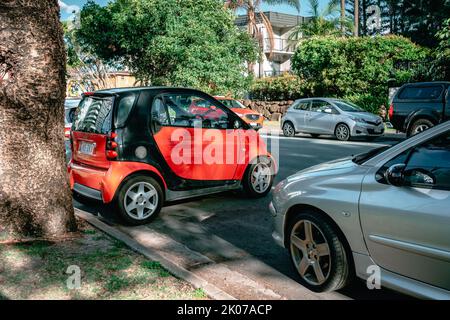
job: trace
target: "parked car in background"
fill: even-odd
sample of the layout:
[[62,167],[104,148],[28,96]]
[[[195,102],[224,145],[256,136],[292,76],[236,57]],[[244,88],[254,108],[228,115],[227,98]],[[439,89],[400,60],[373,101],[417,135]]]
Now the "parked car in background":
[[346,141],[353,137],[360,137],[373,138],[383,135],[385,130],[384,124],[381,117],[365,111],[351,102],[337,99],[327,98],[312,98],[310,99],[301,99],[294,102],[281,119],[281,126],[284,136],[291,137],[298,133],[305,133],[309,134],[313,137],[317,137],[321,135],[333,135],[339,140]]
[[275,230],[273,236],[277,243],[289,250],[292,262],[300,276],[300,283],[314,291],[331,291],[344,287],[354,275],[365,280],[377,272],[382,286],[423,298],[450,299],[450,122],[446,122],[392,147],[385,146],[357,156],[312,167],[287,178],[275,187],[270,208],[274,221]]
[[234,112],[246,122],[254,129],[257,131],[263,127],[264,119],[263,115],[257,112],[245,107],[242,103],[237,100],[225,97],[217,96],[215,98],[223,104],[228,108]]
[[423,83],[416,83],[406,84],[399,89],[394,97],[389,109],[389,115],[390,121],[396,130],[407,133],[407,136],[411,136],[426,130],[440,123],[450,119],[450,99],[449,92],[450,82],[427,82]]
[[80,98],[67,98],[65,101],[64,105],[65,109],[65,127],[64,134],[66,139],[70,139],[70,130],[72,125],[73,119],[76,109],[78,106],[81,100]]
[[[149,87],[102,90],[84,96],[76,112],[71,134],[73,156],[69,166],[70,184],[75,196],[82,196],[113,204],[124,222],[134,225],[145,224],[158,214],[165,202],[243,188],[249,197],[261,197],[270,192],[275,171],[275,164],[263,141],[253,129],[233,112],[205,93],[192,89]],[[204,157],[212,153],[212,148],[216,157],[211,160]],[[249,139],[237,139],[244,134],[249,135]]]
[[65,109],[65,126],[64,130],[65,144],[65,149],[66,162],[67,164],[70,160],[72,155],[70,141],[70,136],[71,128],[76,109],[80,103],[81,99],[77,98],[67,98],[65,101],[64,105]]

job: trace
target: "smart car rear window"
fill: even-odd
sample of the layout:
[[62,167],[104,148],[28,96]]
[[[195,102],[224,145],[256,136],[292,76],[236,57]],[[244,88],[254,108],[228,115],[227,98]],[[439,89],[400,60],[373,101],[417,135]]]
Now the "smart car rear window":
[[116,128],[121,127],[124,125],[127,119],[136,100],[137,95],[133,93],[126,96],[122,97],[118,104],[117,109],[116,117],[115,118],[114,124]]
[[413,86],[411,87],[407,87],[403,89],[399,96],[400,99],[413,100],[431,100],[439,98],[442,94],[443,88],[442,86],[423,86],[419,87],[417,86]]
[[106,134],[111,130],[111,113],[114,100],[114,97],[100,97],[90,96],[84,98],[81,102],[75,114],[74,121],[72,129],[75,131],[90,132],[88,133]]

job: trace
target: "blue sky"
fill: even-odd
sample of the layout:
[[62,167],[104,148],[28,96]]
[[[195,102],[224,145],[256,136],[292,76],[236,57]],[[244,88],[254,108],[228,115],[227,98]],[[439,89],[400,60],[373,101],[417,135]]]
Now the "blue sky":
[[[81,8],[88,0],[60,0],[61,6],[61,16],[64,21],[70,17],[71,13],[74,9]],[[286,13],[295,14],[297,13],[295,9],[291,7],[285,5],[281,5],[271,6],[263,5],[263,10],[269,10]],[[309,11],[309,7],[307,5],[307,1],[301,0],[300,2],[302,6],[300,13],[302,15],[307,16]],[[101,5],[106,5],[110,0],[97,0],[95,1]],[[323,7],[328,1],[326,0],[319,0],[319,1]]]

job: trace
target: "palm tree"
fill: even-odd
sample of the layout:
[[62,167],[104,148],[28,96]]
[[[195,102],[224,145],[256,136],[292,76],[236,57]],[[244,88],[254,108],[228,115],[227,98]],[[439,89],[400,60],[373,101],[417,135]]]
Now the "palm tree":
[[323,10],[320,10],[319,0],[308,0],[310,9],[311,22],[299,25],[293,29],[289,39],[297,42],[302,38],[306,38],[316,36],[337,36],[342,35],[341,27],[344,26],[343,30],[352,30],[352,22],[348,19],[342,19],[338,14],[339,8],[339,0],[331,0]]
[[66,54],[63,39],[63,31],[60,23],[58,2],[54,0],[26,1],[18,0],[0,1],[0,196],[0,226],[20,238],[61,238],[76,229],[71,195],[65,162],[63,132],[64,125],[65,73]]
[[345,34],[345,24],[344,22],[346,18],[345,10],[346,4],[345,0],[341,0],[340,5],[341,24],[341,32],[344,36]]
[[359,35],[359,0],[354,0],[354,34],[357,38]]
[[[300,0],[225,0],[225,7],[235,11],[239,9],[245,10],[247,18],[247,27],[249,35],[259,43],[262,48],[263,44],[263,34],[258,26],[261,22],[266,29],[270,47],[270,55],[274,46],[274,35],[272,27],[268,17],[261,11],[261,4],[274,5],[285,4],[294,7],[298,12],[300,9]],[[249,62],[248,71],[253,73],[253,64]]]

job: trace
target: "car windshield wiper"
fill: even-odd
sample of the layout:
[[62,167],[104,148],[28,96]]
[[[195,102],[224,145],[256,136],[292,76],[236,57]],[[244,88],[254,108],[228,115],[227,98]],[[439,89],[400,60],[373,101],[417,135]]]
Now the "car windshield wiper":
[[377,148],[365,153],[359,155],[353,156],[355,157],[351,160],[355,163],[359,165],[365,162],[371,158],[385,151],[390,148],[392,147],[390,146],[383,146],[378,148]]

